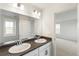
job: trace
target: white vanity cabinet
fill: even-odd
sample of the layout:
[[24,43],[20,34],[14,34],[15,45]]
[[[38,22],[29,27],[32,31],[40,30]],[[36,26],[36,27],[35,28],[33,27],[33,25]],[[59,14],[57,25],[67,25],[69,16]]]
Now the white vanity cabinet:
[[38,48],[34,50],[22,56],[38,56]]
[[46,44],[30,52],[22,56],[51,56],[51,42],[50,42]]
[[50,47],[46,47],[48,48],[44,49],[40,52],[39,51],[39,56],[50,56]]
[[51,42],[48,43],[43,46],[39,48],[39,56],[51,56]]

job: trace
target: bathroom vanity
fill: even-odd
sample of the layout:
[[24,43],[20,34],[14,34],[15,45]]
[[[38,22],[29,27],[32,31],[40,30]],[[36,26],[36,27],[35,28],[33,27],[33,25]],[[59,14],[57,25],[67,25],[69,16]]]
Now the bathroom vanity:
[[29,49],[19,53],[10,53],[9,50],[12,46],[16,45],[16,43],[5,45],[1,47],[0,48],[0,56],[51,56],[51,51],[52,43],[52,39],[47,37],[40,37],[45,39],[48,40],[44,43],[39,43],[33,42],[38,39],[34,38],[24,41],[23,43],[30,43],[31,45],[31,47]]

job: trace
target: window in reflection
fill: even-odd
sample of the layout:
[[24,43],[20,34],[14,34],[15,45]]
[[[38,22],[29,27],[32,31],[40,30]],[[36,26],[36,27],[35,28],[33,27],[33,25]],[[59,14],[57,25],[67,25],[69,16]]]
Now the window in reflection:
[[4,24],[5,30],[4,35],[7,36],[14,36],[16,32],[15,23],[16,22],[10,21],[5,21],[5,26]]

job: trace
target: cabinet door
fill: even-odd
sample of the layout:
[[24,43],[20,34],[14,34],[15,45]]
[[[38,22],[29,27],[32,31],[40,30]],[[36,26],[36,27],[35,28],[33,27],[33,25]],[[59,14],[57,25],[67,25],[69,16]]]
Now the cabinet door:
[[39,48],[39,56],[51,56],[51,42],[50,42],[45,45]]
[[36,49],[32,51],[22,56],[38,56],[38,49]]
[[42,50],[39,54],[39,56],[50,56],[50,47],[45,48],[47,49]]

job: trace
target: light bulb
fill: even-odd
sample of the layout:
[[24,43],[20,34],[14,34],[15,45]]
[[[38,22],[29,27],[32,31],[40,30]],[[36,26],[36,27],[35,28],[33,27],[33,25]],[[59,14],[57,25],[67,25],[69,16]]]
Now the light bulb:
[[24,10],[24,5],[23,5],[19,3],[14,3],[13,6],[14,7],[18,8],[22,10]]
[[37,14],[37,10],[33,13],[35,13],[36,16]]
[[20,9],[23,10],[24,10],[24,5],[21,4]]

